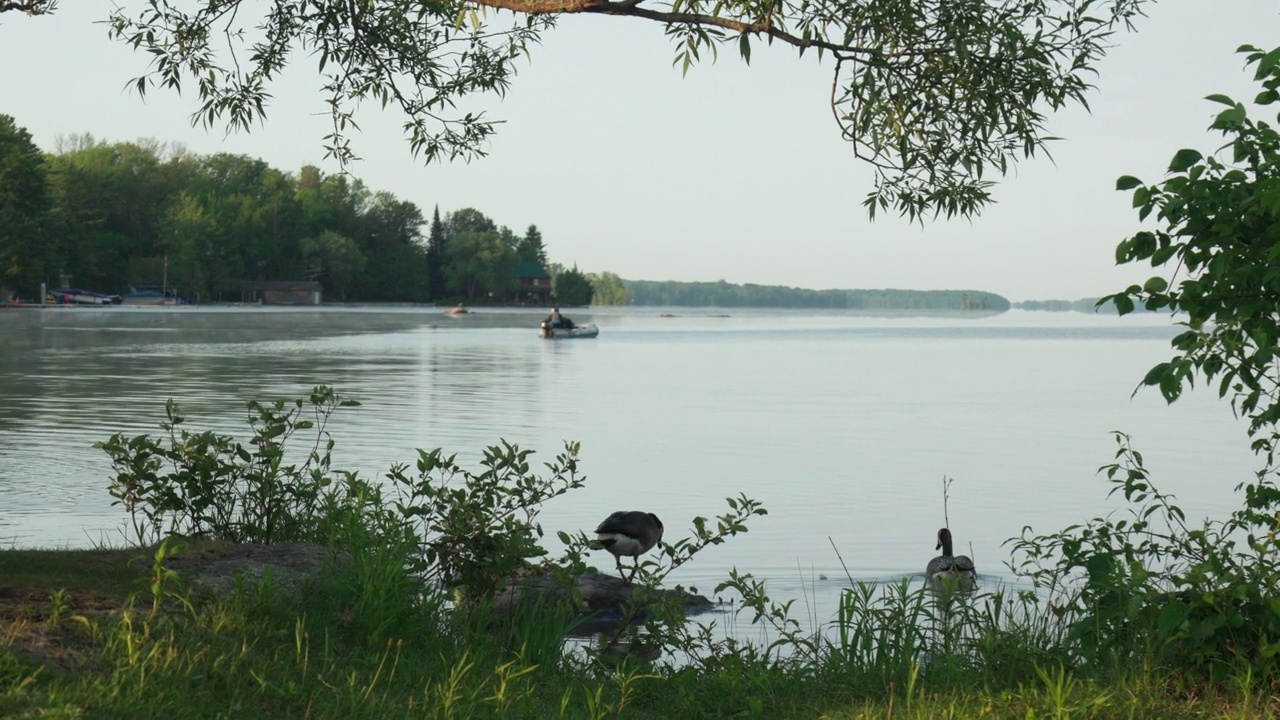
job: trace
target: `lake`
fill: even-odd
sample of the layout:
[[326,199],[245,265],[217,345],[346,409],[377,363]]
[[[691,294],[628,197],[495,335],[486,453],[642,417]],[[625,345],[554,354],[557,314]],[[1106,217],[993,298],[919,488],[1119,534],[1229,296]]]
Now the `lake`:
[[[1238,505],[1234,490],[1258,465],[1227,402],[1201,389],[1170,407],[1150,388],[1131,395],[1148,368],[1168,358],[1175,329],[1167,315],[1112,317],[1080,313],[920,314],[681,308],[603,308],[568,312],[576,322],[600,325],[597,340],[543,341],[536,332],[544,310],[494,309],[451,319],[435,308],[282,308],[0,309],[0,543],[20,547],[74,547],[122,543],[123,516],[106,492],[110,464],[91,444],[115,433],[155,433],[169,397],[180,403],[191,427],[244,435],[245,400],[304,397],[314,384],[330,384],[362,406],[340,412],[333,426],[336,465],[376,478],[394,462],[414,462],[417,448],[445,448],[473,467],[483,448],[504,438],[550,461],[567,440],[580,441],[585,488],[546,506],[542,518],[554,554],[554,530],[590,530],[613,509],[644,509],[664,519],[668,542],[684,535],[694,516],[724,513],[724,498],[744,493],[769,509],[744,536],[710,550],[674,577],[709,592],[733,565],[767,579],[774,594],[786,598],[812,592],[819,615],[833,612],[838,589],[848,584],[833,542],[854,580],[883,581],[918,575],[934,553],[934,534],[943,523],[943,477],[953,478],[948,509],[958,549],[974,557],[984,582],[1010,581],[1003,542],[1029,525],[1044,533],[1120,508],[1096,470],[1114,458],[1113,429],[1129,432],[1160,487],[1176,494],[1191,519],[1223,515]],[[599,567],[612,569],[611,557],[601,552]]]

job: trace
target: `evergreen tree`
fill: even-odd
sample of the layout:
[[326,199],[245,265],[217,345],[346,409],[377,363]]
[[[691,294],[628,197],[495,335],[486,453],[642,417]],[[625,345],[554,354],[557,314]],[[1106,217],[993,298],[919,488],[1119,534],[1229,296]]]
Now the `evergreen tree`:
[[545,267],[547,263],[547,257],[541,234],[535,225],[530,225],[517,247],[521,261],[536,261]]
[[428,278],[428,296],[433,301],[438,300],[446,294],[446,286],[445,265],[447,261],[446,244],[444,229],[440,216],[438,204],[434,211],[428,239],[426,259]]

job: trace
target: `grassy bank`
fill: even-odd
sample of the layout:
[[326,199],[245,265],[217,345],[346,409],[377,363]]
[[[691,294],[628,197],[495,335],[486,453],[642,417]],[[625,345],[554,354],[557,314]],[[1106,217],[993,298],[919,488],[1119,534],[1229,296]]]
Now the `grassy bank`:
[[[887,652],[863,655],[856,637],[809,657],[802,653],[781,661],[743,647],[678,668],[636,660],[602,664],[587,653],[563,652],[558,619],[530,612],[504,625],[470,625],[438,597],[383,598],[394,607],[370,603],[370,578],[354,568],[332,568],[302,592],[286,587],[246,584],[222,597],[201,599],[176,576],[157,576],[154,551],[0,551],[0,567],[28,569],[5,577],[0,612],[0,715],[7,717],[198,718],[388,718],[393,717],[634,718],[817,717],[844,718],[1264,718],[1278,712],[1272,681],[1241,672],[1222,682],[1142,664],[1093,670],[1053,664],[1031,627],[1009,624],[1001,647],[971,646],[957,655],[907,663],[893,648],[892,638],[928,645],[929,614],[906,618],[900,605],[877,601],[882,627],[862,616],[856,629]],[[74,579],[101,574],[103,583],[74,585]],[[902,597],[925,611],[929,603],[908,593]]]

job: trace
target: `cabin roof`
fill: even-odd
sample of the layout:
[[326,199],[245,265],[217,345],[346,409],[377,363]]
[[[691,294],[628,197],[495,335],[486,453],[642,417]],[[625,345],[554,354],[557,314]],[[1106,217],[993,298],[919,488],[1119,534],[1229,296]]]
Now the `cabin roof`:
[[550,274],[542,264],[536,261],[522,261],[517,268],[517,278],[551,278]]

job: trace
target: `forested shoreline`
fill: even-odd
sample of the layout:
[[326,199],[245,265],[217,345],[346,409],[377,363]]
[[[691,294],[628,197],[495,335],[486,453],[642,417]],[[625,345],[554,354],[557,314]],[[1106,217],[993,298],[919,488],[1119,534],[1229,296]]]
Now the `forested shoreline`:
[[0,270],[0,301],[9,295],[35,300],[42,282],[50,289],[66,284],[112,294],[163,286],[195,302],[239,302],[245,282],[320,281],[326,302],[469,303],[515,304],[523,302],[521,269],[545,270],[552,294],[545,301],[568,305],[605,305],[1005,311],[1011,302],[995,293],[971,290],[823,290],[735,283],[626,280],[611,272],[587,273],[550,260],[541,231],[531,223],[521,234],[470,207],[427,216],[417,204],[371,188],[350,174],[328,174],[309,164],[294,172],[277,169],[261,159],[226,153],[201,155],[154,140],[108,143],[86,134],[61,139],[53,152],[42,151],[12,117],[0,115]]
[[21,298],[37,298],[41,284],[56,288],[65,276],[74,285],[114,294],[163,283],[183,296],[204,302],[239,301],[245,281],[319,281],[327,299],[339,301],[452,302],[460,300],[507,301],[516,291],[520,263],[536,262],[565,285],[567,305],[590,302],[590,286],[580,271],[550,262],[539,229],[531,223],[522,234],[499,224],[472,207],[427,217],[417,204],[369,187],[348,174],[327,174],[311,164],[290,173],[260,159],[226,153],[201,155],[154,140],[108,143],[84,134],[60,139],[55,152],[42,151],[12,117],[0,114],[0,285]]

